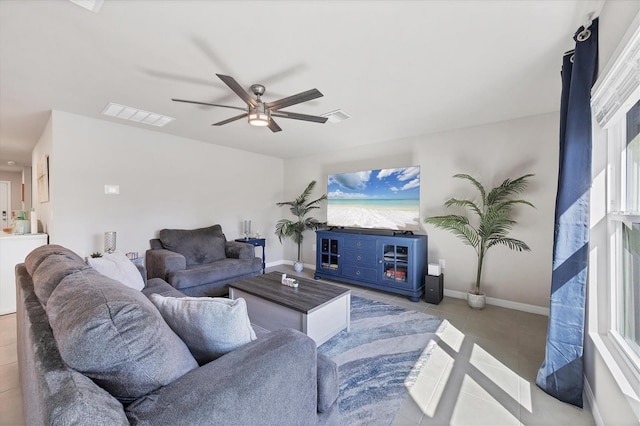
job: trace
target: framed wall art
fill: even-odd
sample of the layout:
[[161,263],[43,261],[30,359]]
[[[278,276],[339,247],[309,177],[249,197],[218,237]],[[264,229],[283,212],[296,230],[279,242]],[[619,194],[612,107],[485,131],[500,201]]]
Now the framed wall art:
[[47,155],[38,161],[37,168],[37,177],[38,197],[38,201],[42,203],[49,201],[49,172],[48,174],[49,166],[49,156]]

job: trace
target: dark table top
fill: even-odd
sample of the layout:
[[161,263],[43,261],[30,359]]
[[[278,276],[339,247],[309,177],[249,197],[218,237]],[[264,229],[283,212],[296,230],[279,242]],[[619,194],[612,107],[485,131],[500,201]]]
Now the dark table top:
[[229,287],[237,289],[261,298],[281,305],[302,313],[308,314],[328,303],[342,296],[351,292],[351,290],[346,288],[317,281],[313,281],[289,275],[286,276],[289,278],[295,278],[299,283],[298,287],[291,287],[281,284],[282,272],[270,272],[270,273],[241,280],[230,283]]

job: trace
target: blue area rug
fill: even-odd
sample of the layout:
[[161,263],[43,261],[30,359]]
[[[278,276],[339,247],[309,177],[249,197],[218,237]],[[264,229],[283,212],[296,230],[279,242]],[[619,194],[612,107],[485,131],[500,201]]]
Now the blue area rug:
[[317,351],[330,357],[338,364],[340,385],[339,401],[341,425],[390,425],[408,394],[405,382],[413,380],[408,376],[420,373],[419,365],[424,365],[430,355],[430,344],[442,323],[442,319],[418,312],[359,297],[351,296],[351,332],[343,331],[320,346]]

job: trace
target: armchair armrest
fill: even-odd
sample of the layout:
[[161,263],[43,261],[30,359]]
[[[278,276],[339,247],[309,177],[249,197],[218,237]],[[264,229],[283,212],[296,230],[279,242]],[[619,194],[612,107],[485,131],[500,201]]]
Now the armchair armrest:
[[132,424],[143,425],[210,424],[228,424],[249,425],[254,424],[277,425],[293,425],[314,424],[317,416],[317,353],[314,341],[298,331],[289,329],[275,331],[190,372],[168,385],[138,399],[126,408],[126,414]]
[[178,253],[163,249],[151,249],[146,251],[145,256],[145,263],[147,270],[147,278],[163,278],[165,281],[169,273],[186,269],[186,260],[184,256]]
[[225,251],[227,258],[246,259],[253,259],[255,256],[255,248],[253,245],[245,243],[233,241],[227,241],[225,244]]

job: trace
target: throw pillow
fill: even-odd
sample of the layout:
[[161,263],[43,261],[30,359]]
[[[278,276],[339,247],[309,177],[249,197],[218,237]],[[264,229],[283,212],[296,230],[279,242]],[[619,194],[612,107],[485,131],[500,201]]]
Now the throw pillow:
[[209,263],[226,258],[225,246],[226,238],[223,233],[220,225],[215,225],[210,227],[191,230],[169,229],[164,229],[160,231],[158,236],[164,248],[181,254],[185,257],[187,266],[199,265]]
[[121,252],[105,253],[101,258],[88,258],[87,263],[101,274],[120,282],[125,285],[139,291],[143,289],[145,284],[141,274],[137,267]]
[[234,300],[223,298],[197,297],[185,297],[181,298],[165,297],[153,293],[150,298],[172,330],[184,341],[194,357],[201,366],[219,357],[256,339],[256,335],[252,327],[249,319],[245,300],[241,298]]
[[152,303],[141,293],[88,268],[64,277],[52,293],[45,308],[61,357],[68,366],[84,374],[123,403],[129,403],[138,398],[172,382],[198,366],[186,345],[169,327]]

